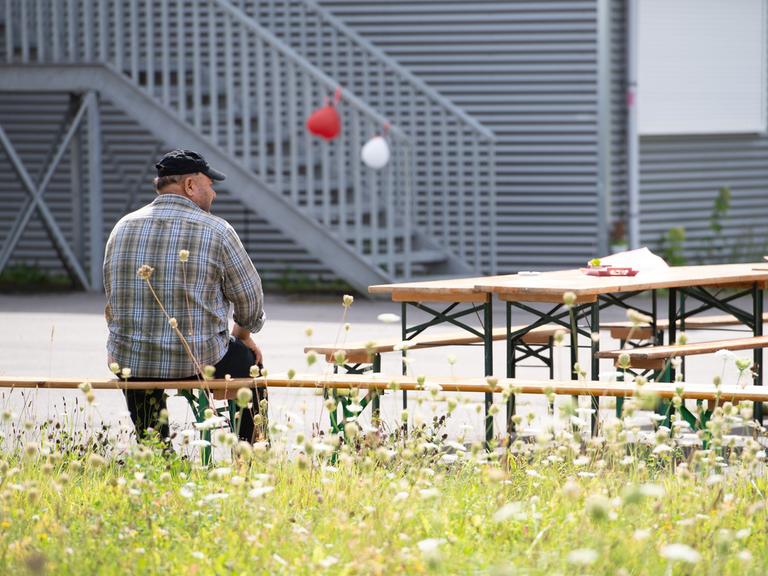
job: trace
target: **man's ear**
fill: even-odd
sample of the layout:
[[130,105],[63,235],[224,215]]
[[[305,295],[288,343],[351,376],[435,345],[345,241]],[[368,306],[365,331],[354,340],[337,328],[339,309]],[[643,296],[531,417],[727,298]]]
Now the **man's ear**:
[[193,193],[194,181],[192,177],[186,177],[181,181],[182,192],[185,196],[189,197]]

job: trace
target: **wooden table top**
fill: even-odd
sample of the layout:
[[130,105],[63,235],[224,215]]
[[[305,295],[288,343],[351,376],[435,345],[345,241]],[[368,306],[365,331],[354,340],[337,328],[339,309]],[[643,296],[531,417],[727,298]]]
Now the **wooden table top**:
[[663,270],[639,272],[636,276],[630,277],[609,276],[605,277],[589,276],[577,269],[529,274],[518,274],[377,285],[369,286],[369,294],[390,294],[393,301],[402,302],[432,301],[475,302],[485,301],[487,294],[497,293],[502,300],[560,302],[564,293],[570,291],[575,294],[579,303],[595,301],[600,294],[642,291],[651,289],[699,286],[717,287],[742,286],[760,282],[765,287],[768,282],[768,264],[752,263],[671,267]]
[[594,302],[599,295],[611,293],[632,292],[664,288],[679,288],[699,286],[706,287],[729,287],[744,286],[759,282],[764,288],[768,282],[768,266],[762,263],[689,266],[681,266],[653,271],[642,271],[633,277],[607,276],[603,277],[586,275],[578,269],[543,273],[534,276],[520,275],[483,279],[475,287],[481,291],[498,294],[502,300],[527,301],[562,302],[563,294],[569,291],[575,293],[577,302]]
[[518,275],[504,275],[500,276],[494,276],[474,277],[428,281],[375,285],[369,286],[368,291],[372,294],[390,294],[393,301],[400,302],[433,301],[472,302],[481,302],[487,300],[487,293],[477,288],[478,284],[485,281],[492,282],[501,282],[507,279],[514,278]]

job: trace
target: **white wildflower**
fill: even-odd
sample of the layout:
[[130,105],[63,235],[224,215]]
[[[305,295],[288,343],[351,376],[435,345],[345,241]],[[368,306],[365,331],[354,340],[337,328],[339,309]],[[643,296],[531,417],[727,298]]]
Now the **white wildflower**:
[[183,486],[179,491],[179,495],[183,497],[184,498],[189,499],[193,497],[194,496],[194,492],[192,490],[185,486]]
[[425,488],[419,490],[420,497],[424,499],[429,499],[436,498],[441,494],[437,488]]
[[661,547],[660,552],[661,556],[672,561],[677,561],[694,564],[698,562],[701,558],[701,554],[693,548],[687,545],[679,543],[674,543]]
[[749,563],[753,560],[753,556],[751,552],[750,551],[745,549],[746,550],[741,550],[737,555],[738,559],[745,563]]
[[274,486],[263,486],[261,487],[257,487],[249,491],[248,495],[252,498],[258,498],[267,494],[274,490]]
[[640,542],[645,540],[649,538],[652,532],[648,529],[636,529],[633,534],[633,539]]
[[321,567],[325,568],[329,568],[338,563],[339,559],[336,557],[331,555],[319,561],[318,563]]
[[435,554],[438,550],[440,546],[444,544],[446,540],[442,538],[430,538],[419,541],[416,545],[423,554]]
[[593,564],[598,558],[598,554],[596,550],[585,548],[572,550],[567,556],[567,561],[572,564],[583,566],[587,566]]
[[228,467],[220,467],[214,469],[209,472],[209,477],[213,479],[219,480],[224,479],[230,475],[232,470]]
[[520,519],[520,515],[524,517],[522,510],[522,503],[518,502],[509,502],[496,511],[493,517],[495,522],[503,522],[510,519]]
[[215,501],[219,500],[223,500],[229,497],[229,493],[218,492],[214,493],[210,493],[203,497],[203,500],[207,502]]
[[725,349],[721,349],[716,351],[714,355],[717,358],[721,359],[725,361],[734,361],[737,357],[733,351]]
[[665,494],[665,490],[663,486],[656,484],[648,483],[644,483],[639,488],[640,492],[643,496],[651,498],[662,498]]
[[226,423],[226,418],[219,416],[213,416],[201,422],[194,423],[194,427],[198,430],[210,430],[218,427]]
[[458,459],[458,455],[454,454],[443,454],[440,459],[440,463],[449,465],[455,463]]

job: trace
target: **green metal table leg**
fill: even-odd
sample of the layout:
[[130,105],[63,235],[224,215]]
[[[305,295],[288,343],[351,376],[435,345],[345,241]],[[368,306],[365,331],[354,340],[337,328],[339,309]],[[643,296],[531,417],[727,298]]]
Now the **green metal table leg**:
[[[380,420],[380,395],[377,391],[373,396],[372,405],[372,426],[378,427]],[[372,371],[375,373],[381,373],[381,355],[377,353],[373,356]]]
[[[516,349],[511,338],[512,324],[512,307],[510,302],[506,302],[506,374],[507,378],[514,378],[516,373]],[[516,395],[511,393],[508,399],[506,408],[507,432],[510,442],[515,432],[515,426],[513,420],[516,410]]]
[[[485,375],[490,377],[493,373],[493,325],[492,302],[492,295],[488,294],[484,307],[484,341],[485,363]],[[493,393],[487,392],[485,395],[485,426],[486,448],[488,448],[493,439],[494,433],[494,423],[491,408],[493,401]]]
[[[590,338],[591,346],[591,358],[590,375],[593,380],[599,380],[599,358],[596,358],[600,348],[599,338],[596,342],[593,338]],[[591,417],[591,432],[593,436],[597,436],[599,421],[599,416],[600,400],[599,396],[591,396],[591,403],[592,412]],[[591,331],[599,334],[599,301],[597,300],[591,305]]]

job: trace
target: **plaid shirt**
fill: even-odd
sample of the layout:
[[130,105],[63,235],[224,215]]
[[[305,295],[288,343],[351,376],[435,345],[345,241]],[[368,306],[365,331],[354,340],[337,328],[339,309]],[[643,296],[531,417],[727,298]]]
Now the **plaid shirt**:
[[[201,366],[216,364],[225,354],[229,343],[228,314],[232,302],[235,322],[252,332],[260,330],[265,320],[260,277],[234,229],[226,221],[199,208],[194,202],[180,195],[163,194],[148,205],[123,217],[115,226],[107,242],[103,275],[107,301],[105,313],[109,329],[107,349],[111,357],[122,367],[130,367],[133,376],[148,378],[181,378],[195,375],[195,367],[144,280],[137,276],[137,271],[144,263],[154,268],[150,282],[167,313],[174,318]],[[181,250],[189,251],[188,263],[182,264],[178,255]]]

